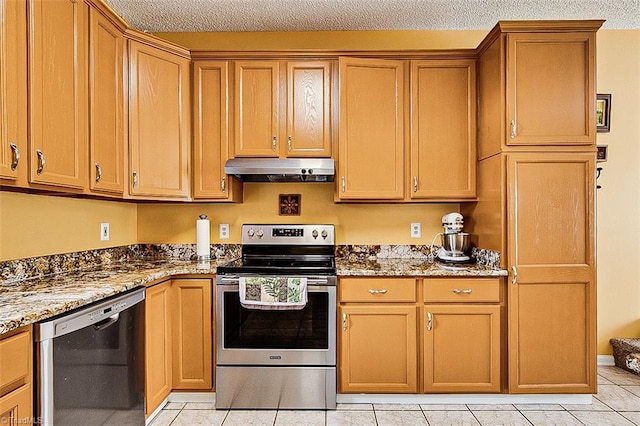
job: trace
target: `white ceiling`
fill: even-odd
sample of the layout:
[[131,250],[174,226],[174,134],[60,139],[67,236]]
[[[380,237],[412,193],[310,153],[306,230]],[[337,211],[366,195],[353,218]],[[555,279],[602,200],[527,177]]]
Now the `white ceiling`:
[[490,30],[499,20],[582,19],[605,19],[604,29],[640,29],[640,0],[105,0],[118,14],[134,28],[151,32],[257,31],[325,31],[348,30],[461,30],[465,29]]

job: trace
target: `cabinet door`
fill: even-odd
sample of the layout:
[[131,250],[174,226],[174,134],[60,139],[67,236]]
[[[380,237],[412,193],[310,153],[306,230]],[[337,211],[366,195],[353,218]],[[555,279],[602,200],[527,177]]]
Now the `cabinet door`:
[[129,49],[130,81],[129,85],[130,113],[129,141],[131,182],[129,195],[150,198],[188,198],[190,185],[188,172],[189,164],[190,128],[189,98],[190,88],[188,59],[136,41],[130,41]]
[[350,305],[340,307],[341,328],[339,354],[339,393],[415,393],[417,389],[417,349],[416,308],[413,304],[409,306],[395,305]]
[[278,131],[279,81],[279,63],[275,61],[235,61],[235,108],[234,157],[277,157],[279,148]]
[[331,89],[331,63],[327,61],[310,61],[308,62],[291,62],[287,63],[287,141],[287,148],[286,155],[290,157],[331,157],[330,99]]
[[170,300],[171,290],[171,280],[146,289],[145,304],[145,377],[146,415],[151,414],[170,393],[172,385],[171,312]]
[[461,304],[459,305],[425,305],[424,352],[424,392],[500,392],[500,305],[469,305]]
[[120,30],[96,10],[90,9],[89,83],[90,115],[90,187],[92,191],[119,194],[124,193],[124,111],[125,99],[123,95],[124,69],[123,65],[124,45],[124,38]]
[[404,153],[404,87],[403,61],[373,59],[339,58],[340,71],[340,104],[339,147],[337,190],[339,199],[401,200],[404,195],[403,175]]
[[508,210],[508,263],[513,275],[508,285],[509,311],[509,386],[512,393],[593,393],[596,389],[596,313],[594,207],[595,154],[509,154],[507,158]]
[[453,60],[447,61],[434,60],[430,61],[411,61],[411,144],[410,148],[411,174],[408,191],[411,199],[461,199],[475,197],[475,152],[476,148],[475,129],[475,62],[470,60]]
[[0,424],[14,426],[33,423],[32,396],[32,391],[31,384],[28,383],[0,398]]
[[595,145],[596,126],[595,121],[595,32],[583,32],[581,33],[540,33],[526,34],[516,33],[507,35],[507,145]]
[[228,61],[198,61],[193,64],[194,110],[194,134],[193,153],[194,163],[193,182],[193,199],[235,200],[237,198],[241,200],[241,194],[242,184],[227,176],[224,172],[224,166],[229,156],[229,128],[228,124],[229,116],[229,98],[228,89],[229,85],[228,66]]
[[26,15],[26,0],[0,0],[0,150],[0,179],[8,179],[9,185],[26,186],[27,176],[27,80]]
[[45,0],[30,0],[29,7],[30,34],[29,47],[29,78],[30,182],[72,188],[83,189],[86,183],[87,167],[86,151],[87,147],[87,20],[88,8],[84,2],[72,0],[49,1]]
[[212,367],[213,363],[212,352],[212,279],[179,279],[172,281],[172,313],[171,317],[172,331],[173,389],[195,389],[210,390],[212,386]]

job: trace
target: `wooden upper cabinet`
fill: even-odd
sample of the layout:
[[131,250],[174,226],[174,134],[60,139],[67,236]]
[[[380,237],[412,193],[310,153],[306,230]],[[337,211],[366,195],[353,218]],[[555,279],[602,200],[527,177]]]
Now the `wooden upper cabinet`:
[[339,60],[339,73],[340,77],[339,90],[339,142],[338,171],[336,178],[337,198],[341,200],[403,200],[404,193],[404,61],[377,59],[341,58]]
[[589,32],[557,33],[508,33],[506,39],[507,44],[506,105],[506,144],[515,146],[522,145],[594,145],[596,137],[595,109],[595,31]]
[[84,2],[72,0],[49,1],[45,0],[30,0],[28,9],[30,30],[29,47],[29,115],[30,149],[29,158],[31,183],[63,187],[67,189],[82,189],[86,186],[87,166],[86,148],[87,144],[87,53],[88,7]]
[[242,184],[224,173],[224,165],[229,157],[229,61],[196,61],[193,65],[193,82],[194,92],[193,143],[193,199],[242,200]]
[[279,61],[235,61],[235,108],[234,157],[278,157],[278,144],[283,142],[279,139],[278,119],[279,120],[278,108],[280,96],[279,83]]
[[462,199],[475,197],[476,147],[476,93],[475,60],[426,60],[411,62],[411,121],[410,174],[407,191],[411,199]]
[[27,180],[27,71],[27,46],[26,1],[6,0],[0,0],[0,112],[0,168],[0,182],[15,186],[26,186]]
[[509,387],[511,393],[594,393],[596,388],[596,313],[594,199],[595,157],[593,153],[573,154],[565,153],[507,154],[508,263],[517,275],[512,275],[512,284],[508,285],[509,299]]
[[124,81],[124,37],[121,30],[95,9],[90,9],[89,61],[90,145],[89,163],[90,161],[90,191],[122,195],[124,191],[124,157],[125,139],[124,110],[125,102],[123,85]]
[[189,75],[190,63],[188,58],[136,40],[129,40],[129,127],[130,195],[138,198],[165,199],[184,199],[189,197],[190,189],[189,169],[190,125],[190,79]]
[[308,61],[304,62],[287,62],[287,87],[286,156],[293,157],[331,157],[331,63],[327,61]]

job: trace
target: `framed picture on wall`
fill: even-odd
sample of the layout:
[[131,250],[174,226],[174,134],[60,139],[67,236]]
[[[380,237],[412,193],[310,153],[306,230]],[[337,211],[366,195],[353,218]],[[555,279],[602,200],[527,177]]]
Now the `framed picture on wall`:
[[611,99],[611,94],[597,94],[596,109],[596,118],[597,132],[610,132],[610,121]]

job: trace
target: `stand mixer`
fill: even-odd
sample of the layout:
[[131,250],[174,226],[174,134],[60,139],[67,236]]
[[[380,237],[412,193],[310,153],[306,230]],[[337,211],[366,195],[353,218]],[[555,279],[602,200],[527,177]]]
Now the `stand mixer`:
[[442,246],[436,255],[438,259],[448,263],[469,262],[471,258],[464,252],[469,248],[470,238],[470,234],[462,231],[464,219],[462,215],[456,212],[452,212],[444,215],[442,218],[442,222],[445,232],[438,235],[441,235]]

